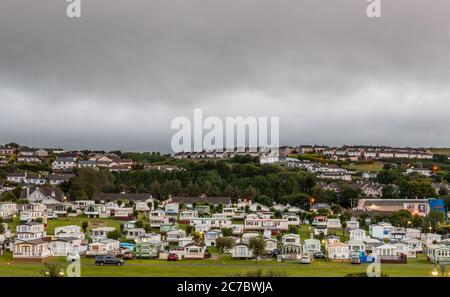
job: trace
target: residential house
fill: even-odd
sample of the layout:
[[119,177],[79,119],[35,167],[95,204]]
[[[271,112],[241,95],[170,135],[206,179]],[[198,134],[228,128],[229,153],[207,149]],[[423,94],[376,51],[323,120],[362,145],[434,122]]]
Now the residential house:
[[299,245],[300,243],[300,235],[296,234],[286,234],[282,236],[282,245],[295,244]]
[[124,230],[126,237],[127,240],[135,240],[135,239],[144,235],[146,234],[145,229],[141,228],[128,228]]
[[232,224],[232,220],[227,218],[207,218],[203,217],[205,218],[194,218],[190,220],[190,225],[194,227],[197,232],[205,232],[211,229],[216,229],[229,228]]
[[340,219],[329,218],[328,220],[327,218],[327,228],[330,229],[341,229],[342,227],[342,223],[341,225]]
[[180,222],[185,223],[189,223],[191,219],[198,218],[198,212],[195,210],[185,210],[180,212]]
[[312,239],[306,239],[303,244],[303,252],[305,253],[309,253],[320,252],[321,250],[321,244],[320,240],[310,238]]
[[178,230],[173,230],[166,233],[166,240],[170,243],[177,243],[181,240],[180,239],[187,237],[187,232],[181,229],[180,229]]
[[21,198],[26,199],[31,203],[42,203],[47,205],[50,204],[58,204],[64,201],[65,197],[63,192],[59,188],[49,187],[45,186],[41,187],[28,187],[22,190],[21,194]]
[[204,241],[206,246],[214,246],[216,245],[216,241],[218,238],[223,236],[222,232],[218,230],[210,230],[205,233]]
[[369,226],[369,232],[370,236],[380,239],[390,239],[391,237],[391,232],[396,228],[391,225],[391,224],[383,222],[381,222],[377,224],[373,224]]
[[13,259],[36,260],[43,260],[51,257],[51,252],[49,248],[49,242],[41,239],[32,240],[28,241],[18,242],[14,244]]
[[354,229],[349,231],[349,239],[353,241],[364,241],[366,238],[365,230],[361,229]]
[[52,169],[56,171],[71,171],[75,168],[77,167],[76,158],[72,157],[57,157],[55,161],[52,164]]
[[100,241],[106,239],[107,239],[107,234],[116,230],[116,228],[112,227],[98,227],[90,230],[90,236],[93,241]]
[[120,244],[118,240],[104,238],[104,239],[99,240],[88,244],[88,248],[86,252],[86,256],[94,256],[92,257],[103,255],[114,255],[118,254],[120,246]]
[[347,244],[348,244],[349,249],[350,253],[355,252],[359,253],[361,252],[365,252],[366,248],[365,249],[365,244],[363,240],[349,240]]
[[351,220],[347,221],[346,222],[347,229],[351,230],[354,229],[358,229],[360,224],[359,223],[357,220],[352,218]]
[[406,174],[412,174],[414,173],[428,177],[431,177],[433,173],[432,172],[431,170],[424,168],[417,168],[411,167],[413,168],[409,168],[406,170]]
[[136,244],[135,250],[135,254],[137,258],[158,258],[160,252],[164,250],[165,243],[163,242],[157,241],[153,242],[149,241],[151,242],[141,242]]
[[23,224],[19,225],[16,227],[17,239],[22,241],[26,241],[40,239],[44,238],[46,235],[44,224],[35,222],[30,222]]
[[47,178],[50,185],[55,186],[56,186],[65,182],[71,181],[69,180],[72,178],[76,176],[73,174],[49,174]]
[[106,210],[106,206],[103,204],[88,204],[84,209],[84,214],[89,218],[107,218],[108,216]]
[[82,240],[78,238],[72,237],[62,237],[60,238],[56,238],[50,241],[49,244],[49,248],[51,252],[52,256],[62,257],[66,257],[68,253],[75,252],[80,254],[84,254],[85,253],[87,249],[87,245],[86,244],[82,244]]
[[272,238],[267,238],[264,240],[265,244],[265,249],[266,253],[270,254],[271,253],[275,250],[278,249],[278,241]]
[[402,241],[408,246],[408,250],[413,251],[417,253],[419,253],[423,251],[423,244],[419,239],[415,238],[407,238]]
[[449,245],[439,244],[432,244],[427,246],[425,251],[427,256],[428,260],[435,264],[440,262],[440,261],[444,260],[448,261],[450,257],[450,247]]
[[67,225],[65,226],[55,227],[54,233],[57,238],[77,238],[81,240],[85,240],[85,235],[82,231],[80,226],[74,225]]
[[273,231],[279,232],[283,231],[287,231],[289,226],[289,221],[286,219],[269,219],[255,218],[251,218],[247,217],[244,221],[244,226],[245,230],[252,231],[263,231],[267,229]]
[[327,250],[328,258],[331,260],[339,261],[351,259],[350,258],[350,252],[348,244],[343,243],[339,242],[335,242],[327,245]]
[[244,259],[248,259],[253,258],[253,253],[250,249],[246,243],[240,242],[242,243],[236,243],[233,247],[231,251],[232,258]]
[[197,243],[193,242],[195,243],[190,243],[185,246],[184,247],[184,258],[187,259],[204,259],[206,250],[205,244]]
[[257,237],[261,235],[257,232],[247,232],[243,234],[242,234],[241,238],[241,242],[248,243],[249,243],[251,239]]
[[285,216],[284,214],[282,218],[287,220],[288,222],[288,226],[299,226],[300,224],[300,220],[299,216],[290,214],[286,214]]
[[20,207],[20,221],[23,222],[28,222],[41,220],[43,224],[47,222],[47,214],[46,210],[47,208],[45,204],[39,203],[30,203],[32,204],[28,204],[22,205]]

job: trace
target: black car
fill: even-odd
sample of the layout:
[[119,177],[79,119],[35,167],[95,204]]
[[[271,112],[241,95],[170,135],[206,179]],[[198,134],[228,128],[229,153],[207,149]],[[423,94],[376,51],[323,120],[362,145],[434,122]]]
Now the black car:
[[103,266],[104,265],[113,265],[120,266],[124,264],[124,261],[113,256],[97,256],[95,259],[95,264]]
[[313,254],[315,259],[325,259],[325,256],[323,252],[319,251],[320,252],[314,252]]

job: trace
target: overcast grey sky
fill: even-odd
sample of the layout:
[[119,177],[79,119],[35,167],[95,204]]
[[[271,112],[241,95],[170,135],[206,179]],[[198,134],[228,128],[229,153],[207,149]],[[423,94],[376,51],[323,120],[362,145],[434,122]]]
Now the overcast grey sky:
[[230,116],[279,116],[282,144],[380,144],[404,146],[450,146],[450,0],[382,0],[382,18],[373,20],[366,16],[367,1],[360,0],[82,0],[82,20],[68,19],[65,14],[66,0],[0,0],[0,144],[13,141],[36,146],[61,146],[72,149],[82,148],[163,151],[170,151],[171,119],[181,115],[192,117],[194,108],[202,108],[205,115]]

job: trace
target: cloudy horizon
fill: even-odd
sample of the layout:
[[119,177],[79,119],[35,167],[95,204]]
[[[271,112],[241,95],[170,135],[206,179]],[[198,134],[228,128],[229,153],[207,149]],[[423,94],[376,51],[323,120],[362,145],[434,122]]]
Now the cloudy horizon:
[[171,152],[170,141],[175,131],[170,129],[172,119],[178,116],[193,117],[194,108],[201,108],[206,116],[226,117],[251,116],[280,117],[280,144],[285,145],[313,144],[334,145],[352,144],[427,147],[449,147],[450,107],[450,17],[450,1],[441,0],[382,0],[382,18],[367,18],[365,0],[207,0],[138,0],[118,1],[108,0],[82,1],[82,19],[68,19],[65,13],[66,0],[2,0],[0,7],[0,143],[17,142],[28,146],[80,149]]

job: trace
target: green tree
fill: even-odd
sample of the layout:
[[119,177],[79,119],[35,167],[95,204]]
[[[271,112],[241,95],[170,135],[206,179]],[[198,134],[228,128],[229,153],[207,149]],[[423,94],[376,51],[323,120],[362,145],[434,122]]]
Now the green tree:
[[111,231],[107,233],[107,238],[112,239],[119,240],[121,238],[122,234],[119,230],[115,229],[114,231]]
[[265,242],[263,237],[259,236],[250,238],[249,245],[250,250],[252,250],[253,254],[256,258],[257,259],[263,255],[264,255],[265,251]]
[[216,239],[216,246],[218,249],[220,253],[222,253],[226,250],[229,250],[233,247],[234,243],[234,239],[231,237],[220,237]]
[[40,273],[45,277],[63,277],[64,275],[64,271],[61,265],[57,263],[46,262],[48,263],[44,263],[44,268]]
[[231,237],[233,234],[233,230],[230,228],[222,228],[221,230],[224,237]]
[[87,231],[88,226],[88,222],[87,221],[83,221],[82,224],[82,226],[81,226],[84,233],[88,232]]

